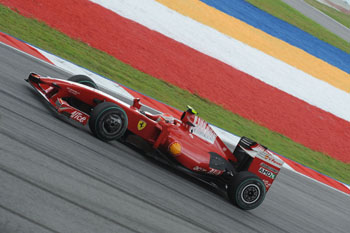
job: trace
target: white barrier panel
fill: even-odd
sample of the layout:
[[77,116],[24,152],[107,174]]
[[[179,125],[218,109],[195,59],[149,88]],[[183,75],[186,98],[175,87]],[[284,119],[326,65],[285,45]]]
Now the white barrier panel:
[[226,35],[221,33],[214,29],[182,15],[153,0],[134,0],[130,1],[120,0],[90,0],[122,16],[184,44],[194,49],[219,60],[264,82],[308,103],[333,114],[350,122],[350,95],[347,93],[294,67]]

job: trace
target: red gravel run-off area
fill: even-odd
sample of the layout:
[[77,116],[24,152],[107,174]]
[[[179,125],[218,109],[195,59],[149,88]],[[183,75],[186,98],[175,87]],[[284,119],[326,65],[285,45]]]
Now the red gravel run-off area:
[[350,123],[306,103],[260,81],[217,60],[203,54],[132,21],[122,17],[100,6],[85,0],[0,0],[1,3],[19,11],[24,16],[36,18],[70,36],[81,40],[96,48],[104,51],[148,74],[200,95],[244,117],[252,120],[272,130],[280,133],[312,149],[324,152],[344,162],[350,162]]

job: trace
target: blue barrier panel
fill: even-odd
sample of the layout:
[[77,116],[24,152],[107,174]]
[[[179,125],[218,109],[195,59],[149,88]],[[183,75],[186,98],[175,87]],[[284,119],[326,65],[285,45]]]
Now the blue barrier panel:
[[263,11],[243,0],[200,0],[203,2],[223,12],[247,23],[269,34],[286,42],[307,52],[348,73],[350,73],[350,55],[343,51],[313,36],[298,28]]

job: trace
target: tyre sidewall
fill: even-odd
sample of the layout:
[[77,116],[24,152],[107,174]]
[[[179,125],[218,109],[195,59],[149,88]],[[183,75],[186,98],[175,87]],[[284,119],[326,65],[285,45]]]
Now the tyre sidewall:
[[[233,204],[234,204],[238,207],[244,210],[250,210],[255,208],[259,206],[263,201],[265,197],[266,191],[266,190],[265,186],[262,180],[257,176],[252,173],[248,172],[244,172],[243,174],[237,174],[239,175],[232,183],[229,187],[228,192],[229,198]],[[247,186],[258,188],[260,192],[260,194],[258,198],[255,202],[251,203],[246,203],[242,198],[242,193]]]
[[[124,135],[127,129],[128,123],[128,119],[127,115],[124,110],[117,105],[113,103],[108,102],[104,102],[96,106],[93,110],[90,118],[89,125],[91,132],[98,138],[104,141],[118,140],[119,139]],[[106,134],[103,128],[104,121],[109,114],[116,114],[122,120],[121,127],[116,133],[112,135]]]

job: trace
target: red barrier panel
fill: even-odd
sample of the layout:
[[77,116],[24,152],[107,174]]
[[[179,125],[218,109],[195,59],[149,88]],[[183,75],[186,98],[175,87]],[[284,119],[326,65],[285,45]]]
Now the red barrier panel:
[[325,184],[336,189],[348,194],[350,194],[350,190],[347,186],[340,182],[332,178],[318,172],[305,166],[300,164],[281,156],[279,156],[281,159],[296,171],[306,176]]
[[37,50],[34,48],[19,40],[12,38],[14,37],[8,36],[8,35],[1,32],[0,33],[0,42],[2,42],[13,47],[25,52],[31,55],[43,60],[52,64],[51,61],[50,61]]

